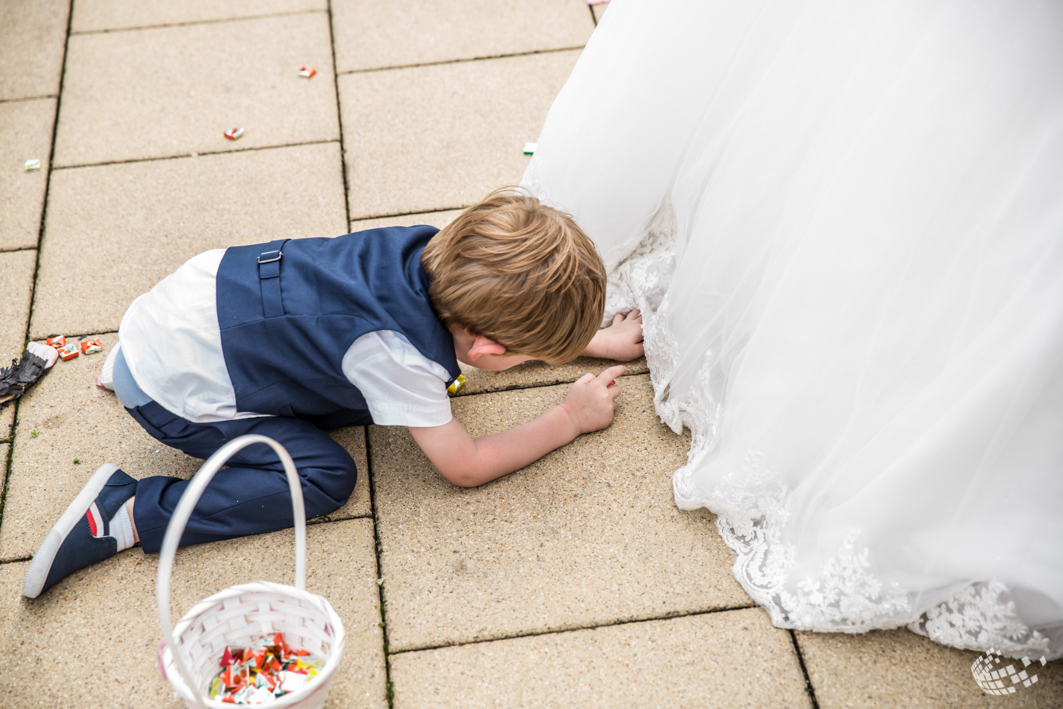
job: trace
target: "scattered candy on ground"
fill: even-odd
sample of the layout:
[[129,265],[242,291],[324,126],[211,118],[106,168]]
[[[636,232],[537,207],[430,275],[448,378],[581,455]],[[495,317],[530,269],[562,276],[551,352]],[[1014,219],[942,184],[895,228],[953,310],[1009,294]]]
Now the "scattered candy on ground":
[[224,702],[243,705],[254,705],[271,703],[277,698],[301,689],[319,672],[324,662],[304,649],[290,649],[280,632],[259,637],[248,648],[235,648],[227,647],[219,663],[222,669],[210,685],[210,698]]
[[79,346],[75,342],[58,348],[59,356],[64,362],[79,356]]
[[244,129],[239,127],[234,127],[225,132],[224,135],[227,139],[236,140],[240,138],[244,134]]
[[298,72],[298,76],[305,78],[309,78],[313,77],[316,73],[316,69],[311,66],[302,66]]
[[87,355],[102,352],[103,348],[101,341],[97,338],[92,340],[85,340],[80,342],[81,353]]
[[523,151],[525,155],[533,155],[537,147],[537,143],[533,143],[529,142],[530,143],[525,143],[524,149]]
[[39,171],[41,168],[41,163],[39,159],[33,159],[29,160],[26,160],[24,164],[24,171],[29,172]]
[[70,360],[82,354],[89,355],[104,351],[100,338],[96,338],[83,340],[77,343],[72,342],[68,344],[65,335],[58,336],[50,337],[46,339],[46,345],[57,349],[59,353],[59,357],[64,361]]

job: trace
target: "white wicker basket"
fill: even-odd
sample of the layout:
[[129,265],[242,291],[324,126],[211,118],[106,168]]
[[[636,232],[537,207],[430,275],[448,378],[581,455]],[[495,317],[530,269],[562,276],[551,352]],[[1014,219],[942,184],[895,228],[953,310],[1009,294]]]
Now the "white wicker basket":
[[[292,458],[278,442],[260,435],[246,435],[229,442],[207,460],[191,481],[169,523],[160,554],[157,587],[158,607],[163,640],[159,647],[159,669],[189,709],[230,709],[233,705],[209,699],[209,685],[220,669],[219,662],[226,646],[248,646],[253,639],[265,634],[281,632],[292,647],[305,649],[325,659],[321,672],[301,689],[277,699],[267,706],[278,708],[320,709],[325,703],[329,686],[344,650],[344,630],[342,622],[327,600],[304,590],[306,545],[305,513],[299,479]],[[190,515],[209,481],[229,458],[244,447],[258,442],[271,446],[283,463],[292,495],[296,542],[296,570],[295,587],[261,581],[230,587],[196,604],[173,629],[170,614],[170,579],[177,547]]]

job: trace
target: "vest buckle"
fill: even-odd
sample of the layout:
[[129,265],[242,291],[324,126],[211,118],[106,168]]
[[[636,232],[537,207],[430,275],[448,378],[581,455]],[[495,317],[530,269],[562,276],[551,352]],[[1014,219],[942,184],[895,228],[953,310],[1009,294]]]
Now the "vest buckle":
[[[280,261],[283,255],[280,249],[264,252],[257,257],[257,264],[265,264]],[[269,258],[263,258],[271,255],[272,254],[276,255]]]

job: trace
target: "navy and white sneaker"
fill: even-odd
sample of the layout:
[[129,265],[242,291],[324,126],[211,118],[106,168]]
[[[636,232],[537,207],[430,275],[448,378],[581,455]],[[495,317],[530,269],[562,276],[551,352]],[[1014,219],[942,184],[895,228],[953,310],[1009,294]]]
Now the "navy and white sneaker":
[[[73,572],[113,556],[119,551],[119,541],[111,528],[113,519],[122,509],[125,502],[135,495],[137,481],[112,464],[105,464],[97,470],[50,531],[32,559],[23,582],[23,594],[29,598],[35,598]],[[131,540],[123,548],[131,545]]]

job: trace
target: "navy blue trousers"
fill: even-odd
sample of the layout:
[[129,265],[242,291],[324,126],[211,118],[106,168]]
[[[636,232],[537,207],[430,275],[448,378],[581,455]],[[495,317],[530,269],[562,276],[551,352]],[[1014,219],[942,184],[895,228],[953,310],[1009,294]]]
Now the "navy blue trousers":
[[[126,409],[155,440],[204,460],[229,441],[246,434],[260,434],[276,440],[290,452],[301,479],[307,519],[332,512],[346,503],[356,484],[357,472],[353,458],[322,429],[372,423],[368,411],[342,411],[328,416],[311,418],[261,417],[211,423],[194,423],[172,414],[154,401]],[[205,490],[190,519],[180,542],[182,546],[269,532],[290,527],[294,524],[289,485],[279,458],[267,445],[257,444],[242,449],[217,473]],[[133,518],[145,553],[159,552],[169,520],[189,482],[179,478],[156,476],[138,481]]]

